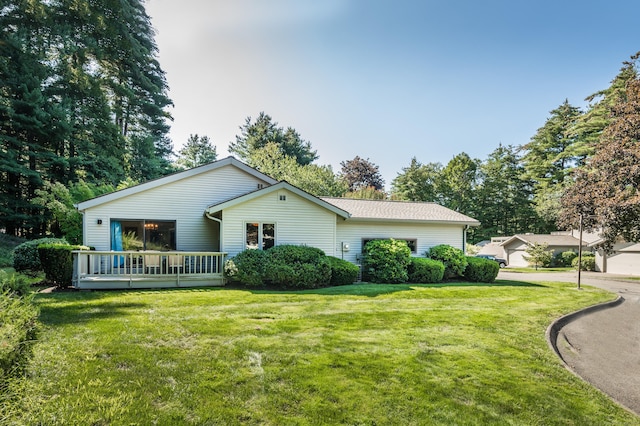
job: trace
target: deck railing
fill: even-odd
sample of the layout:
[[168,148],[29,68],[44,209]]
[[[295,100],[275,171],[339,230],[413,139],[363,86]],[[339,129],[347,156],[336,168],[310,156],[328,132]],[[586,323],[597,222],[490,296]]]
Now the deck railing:
[[208,279],[221,283],[223,277],[223,268],[225,253],[217,252],[193,252],[173,251],[169,252],[151,251],[84,251],[74,251],[74,269],[73,280],[76,287],[88,287],[87,282],[126,282],[143,281],[151,284],[155,281],[173,283],[180,286],[182,281],[189,282],[204,282]]

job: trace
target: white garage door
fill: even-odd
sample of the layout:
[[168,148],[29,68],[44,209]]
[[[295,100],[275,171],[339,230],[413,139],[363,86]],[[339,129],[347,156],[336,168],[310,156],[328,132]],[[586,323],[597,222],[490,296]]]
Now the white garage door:
[[617,274],[640,275],[640,253],[636,252],[614,252],[607,257],[607,272]]

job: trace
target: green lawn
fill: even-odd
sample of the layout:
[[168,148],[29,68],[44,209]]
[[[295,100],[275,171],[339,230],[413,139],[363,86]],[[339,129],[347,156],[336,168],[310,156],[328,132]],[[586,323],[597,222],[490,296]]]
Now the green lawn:
[[217,289],[111,292],[67,292],[37,295],[43,328],[28,379],[13,383],[0,409],[0,424],[165,425],[187,424],[236,425],[346,425],[501,424],[529,425],[640,424],[640,420],[564,369],[545,341],[545,329],[558,316],[615,296],[596,289],[574,290],[573,284],[500,282],[495,285],[357,285],[302,292],[276,292]]

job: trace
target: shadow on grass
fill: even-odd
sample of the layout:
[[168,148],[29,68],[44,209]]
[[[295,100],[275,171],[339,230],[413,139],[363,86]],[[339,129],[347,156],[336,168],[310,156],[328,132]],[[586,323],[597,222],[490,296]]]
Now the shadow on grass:
[[352,285],[328,287],[318,289],[298,290],[256,289],[239,289],[251,292],[253,294],[311,294],[333,296],[348,295],[374,297],[382,295],[405,291],[413,291],[419,288],[450,289],[470,287],[547,287],[541,284],[521,281],[499,280],[491,283],[451,282],[428,284],[410,284],[412,283],[394,284],[357,283]]
[[113,292],[63,292],[38,295],[35,300],[40,309],[40,321],[46,325],[55,325],[85,322],[128,314],[132,310],[144,308],[149,305],[137,302],[124,302],[112,299],[106,300],[102,300],[113,296]]

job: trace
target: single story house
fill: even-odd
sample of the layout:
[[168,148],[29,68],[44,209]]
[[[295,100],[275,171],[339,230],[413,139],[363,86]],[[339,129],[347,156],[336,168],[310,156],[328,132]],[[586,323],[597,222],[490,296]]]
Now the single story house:
[[[509,266],[527,267],[528,263],[524,256],[526,256],[526,249],[535,244],[547,244],[549,250],[552,250],[554,255],[567,251],[571,251],[578,252],[579,243],[579,239],[571,235],[562,233],[556,234],[518,234],[511,237],[501,243],[503,249]],[[583,251],[588,247],[587,243],[583,240]]]
[[595,248],[596,271],[616,274],[629,275],[640,275],[640,243],[627,242],[623,240],[616,242],[609,252],[602,249],[601,245],[604,241],[600,239],[590,243],[589,247]]
[[278,181],[231,157],[167,176],[79,203],[77,207],[83,216],[83,243],[94,250],[77,252],[74,265],[74,285],[79,288],[114,288],[222,285],[224,260],[246,249],[267,249],[275,245],[289,244],[308,245],[322,249],[326,254],[357,263],[363,246],[368,240],[393,238],[407,240],[414,256],[421,255],[431,247],[440,244],[447,244],[465,250],[467,227],[480,225],[477,220],[433,203],[346,199],[338,198],[318,198],[284,181]]

